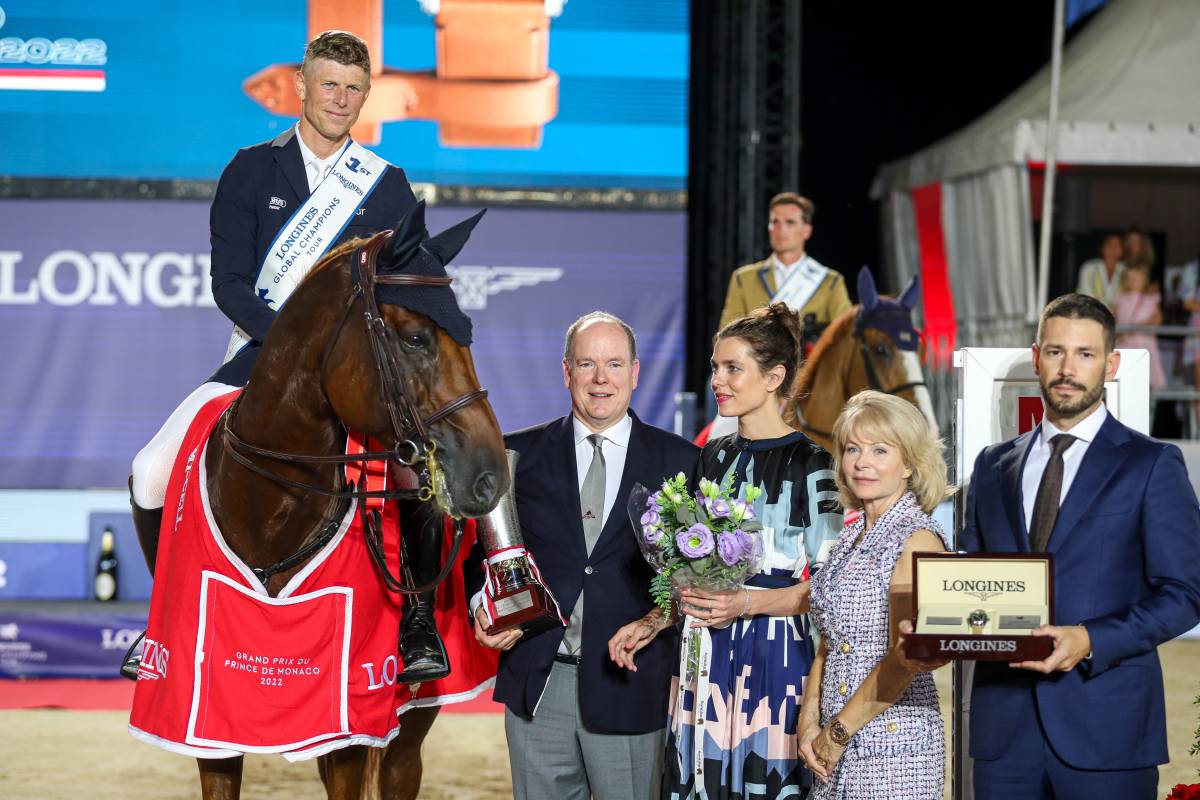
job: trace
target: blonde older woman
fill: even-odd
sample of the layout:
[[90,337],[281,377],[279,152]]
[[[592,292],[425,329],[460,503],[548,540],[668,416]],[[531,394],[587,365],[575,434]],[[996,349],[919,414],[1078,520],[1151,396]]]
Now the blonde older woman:
[[890,798],[894,800],[941,800],[944,780],[944,741],[937,694],[931,674],[903,658],[899,644],[910,628],[912,554],[916,552],[945,550],[945,535],[929,514],[948,493],[942,443],[931,433],[920,411],[903,399],[873,391],[864,391],[851,398],[833,427],[835,474],[843,504],[863,510],[860,520],[844,528],[832,553],[811,582],[811,613],[823,641],[807,680],[820,691],[805,691],[800,723],[801,755],[817,777],[812,798]]

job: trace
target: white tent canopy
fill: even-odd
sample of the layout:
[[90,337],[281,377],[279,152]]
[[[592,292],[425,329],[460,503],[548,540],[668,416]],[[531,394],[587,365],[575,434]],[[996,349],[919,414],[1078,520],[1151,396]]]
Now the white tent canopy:
[[[1200,4],[1193,0],[1112,0],[1065,49],[1061,81],[1058,132],[1058,159],[1065,164],[1141,166],[1200,166]],[[875,194],[952,179],[1005,165],[1044,161],[1050,76],[1048,65],[1002,102],[962,130],[913,155],[885,166],[877,178]]]
[[[1038,313],[1029,166],[1045,160],[1050,73],[1049,65],[1001,103],[962,130],[906,158],[884,166],[876,177],[872,195],[883,203],[886,268],[891,286],[902,286],[913,274],[922,274],[927,329],[949,333],[943,343],[955,346],[1025,346]],[[1200,168],[1200,0],[1111,0],[1065,48],[1061,75],[1057,159],[1062,164],[1081,167]]]

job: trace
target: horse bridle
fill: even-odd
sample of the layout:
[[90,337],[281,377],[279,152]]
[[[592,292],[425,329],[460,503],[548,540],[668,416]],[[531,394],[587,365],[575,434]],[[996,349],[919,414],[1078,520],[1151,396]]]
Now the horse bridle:
[[[873,390],[890,395],[896,395],[902,392],[926,385],[925,380],[911,381],[889,388],[884,387],[870,357],[870,350],[866,340],[857,333],[853,333],[858,342],[858,349],[863,361],[869,387]],[[802,421],[800,425],[803,430],[828,438],[832,438],[832,433],[819,430]],[[855,329],[861,328],[863,332],[871,328],[868,317],[856,320]],[[861,307],[858,313],[862,314]]]
[[[424,503],[445,497],[444,474],[435,457],[436,444],[429,434],[429,427],[488,395],[482,387],[460,395],[423,418],[414,400],[411,381],[397,358],[399,348],[394,332],[385,323],[375,297],[375,289],[380,284],[420,287],[448,287],[453,279],[447,276],[417,275],[378,275],[376,268],[378,253],[393,234],[392,230],[377,233],[357,251],[350,267],[354,285],[338,324],[323,353],[319,375],[325,376],[326,365],[357,301],[363,301],[367,337],[380,383],[382,397],[396,442],[392,449],[351,454],[297,454],[264,448],[245,441],[231,430],[240,395],[223,414],[222,438],[225,451],[243,467],[278,484],[310,493],[341,499],[415,499]],[[464,530],[463,520],[454,518],[454,541],[440,573],[430,582],[417,586],[406,585],[390,573],[382,547],[381,512],[360,504],[368,550],[389,589],[406,594],[422,594],[442,583],[456,560]],[[285,477],[254,462],[250,455],[291,464],[315,465],[359,463],[365,468],[357,486],[348,489],[333,490]],[[410,468],[420,465],[417,489],[366,490],[366,463],[394,461]],[[269,577],[297,566],[333,539],[340,526],[341,513],[314,538],[293,555],[266,568],[254,568],[255,573],[264,583]]]

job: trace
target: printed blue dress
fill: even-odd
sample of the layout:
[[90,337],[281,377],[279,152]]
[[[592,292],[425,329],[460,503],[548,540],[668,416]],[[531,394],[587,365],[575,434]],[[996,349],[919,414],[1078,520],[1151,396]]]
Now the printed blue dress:
[[[802,797],[812,780],[799,759],[797,729],[804,679],[815,655],[805,616],[743,618],[722,629],[691,628],[685,619],[680,668],[673,684],[663,794],[665,799],[704,798],[726,800]],[[744,498],[747,485],[758,486],[764,493],[751,505],[762,524],[765,558],[761,572],[746,583],[751,589],[791,587],[817,568],[836,541],[843,522],[829,454],[798,431],[778,439],[749,441],[732,434],[709,442],[702,453],[696,476],[720,482],[733,474],[737,496]]]

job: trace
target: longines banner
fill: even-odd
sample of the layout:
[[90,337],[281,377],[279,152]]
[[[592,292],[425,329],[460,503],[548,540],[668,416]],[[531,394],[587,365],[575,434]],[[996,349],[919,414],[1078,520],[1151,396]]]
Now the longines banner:
[[[124,487],[132,458],[182,398],[220,365],[231,324],[215,306],[209,287],[208,203],[188,201],[0,200],[0,337],[5,353],[0,391],[0,488]],[[506,431],[567,413],[569,404],[560,369],[564,329],[578,316],[599,307],[625,318],[638,331],[641,375],[633,406],[650,424],[671,425],[673,396],[681,387],[684,346],[685,218],[683,213],[605,212],[493,209],[486,215],[452,269],[458,300],[476,324],[473,352],[481,380]],[[432,208],[426,218],[434,233],[473,213],[472,209]]]

